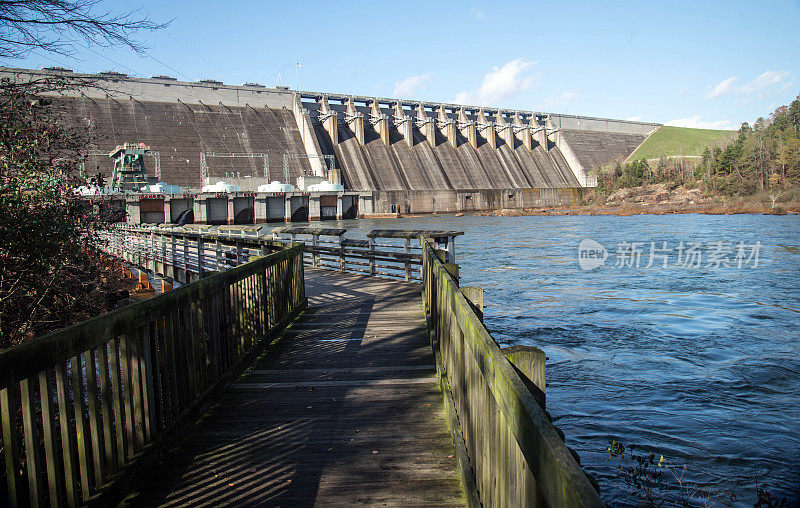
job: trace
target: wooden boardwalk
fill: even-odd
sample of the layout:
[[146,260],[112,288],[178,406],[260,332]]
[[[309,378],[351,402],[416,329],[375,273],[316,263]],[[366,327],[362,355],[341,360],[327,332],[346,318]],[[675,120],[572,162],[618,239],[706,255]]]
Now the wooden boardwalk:
[[422,311],[419,286],[375,278],[306,268],[306,287],[310,309],[304,318],[293,326],[275,346],[268,349],[188,433],[125,501],[129,506],[195,506],[244,505],[292,506],[365,504],[370,505],[435,506],[464,505],[464,499]]

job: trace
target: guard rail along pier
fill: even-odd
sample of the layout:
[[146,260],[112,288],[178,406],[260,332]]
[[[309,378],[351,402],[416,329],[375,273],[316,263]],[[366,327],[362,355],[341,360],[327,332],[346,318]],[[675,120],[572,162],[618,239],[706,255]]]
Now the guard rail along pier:
[[0,352],[0,416],[7,494],[12,506],[65,505],[102,505],[119,500],[133,478],[147,470],[172,441],[204,412],[277,334],[281,333],[306,307],[303,281],[302,246],[290,246],[280,251],[208,277],[152,299],[131,305]]
[[599,494],[545,411],[545,353],[533,347],[500,348],[482,323],[482,289],[460,286],[454,246],[458,231],[373,230],[362,240],[345,239],[340,229],[235,227],[141,228],[125,226],[107,230],[98,245],[147,278],[161,277],[178,288],[0,352],[0,423],[5,495],[13,506],[211,504],[247,503],[262,504],[376,504],[500,506],[603,506]]

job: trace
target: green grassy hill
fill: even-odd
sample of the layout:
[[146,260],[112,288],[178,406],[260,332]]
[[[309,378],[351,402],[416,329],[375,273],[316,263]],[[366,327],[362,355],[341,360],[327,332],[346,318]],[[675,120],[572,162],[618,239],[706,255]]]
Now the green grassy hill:
[[639,147],[633,153],[628,160],[655,159],[664,156],[684,156],[701,155],[705,147],[722,146],[735,139],[736,131],[700,129],[666,126],[662,126]]

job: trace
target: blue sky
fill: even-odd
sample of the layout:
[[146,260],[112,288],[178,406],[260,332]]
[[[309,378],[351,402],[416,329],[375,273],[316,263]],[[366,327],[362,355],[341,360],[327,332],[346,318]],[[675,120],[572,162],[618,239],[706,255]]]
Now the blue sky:
[[139,36],[148,47],[147,55],[139,56],[127,49],[83,45],[74,57],[55,56],[37,52],[24,59],[3,61],[5,65],[34,68],[59,65],[85,72],[112,70],[138,76],[165,74],[187,80],[210,78],[233,84],[252,82],[296,86],[296,62],[300,62],[300,88],[307,90],[420,99],[650,121],[695,127],[735,128],[792,101],[800,92],[800,0],[759,1],[581,2],[349,1],[331,2],[185,1],[117,0],[100,6],[115,12],[138,9],[157,21],[173,20],[168,29]]

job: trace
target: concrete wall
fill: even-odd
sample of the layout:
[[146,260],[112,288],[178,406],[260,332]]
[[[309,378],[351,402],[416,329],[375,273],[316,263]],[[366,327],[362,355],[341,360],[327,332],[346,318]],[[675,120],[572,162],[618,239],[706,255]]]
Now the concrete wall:
[[563,129],[614,133],[625,134],[632,134],[645,136],[662,125],[656,123],[589,117],[575,115],[555,114],[550,114],[550,119],[556,127]]
[[580,203],[587,190],[582,188],[529,188],[525,189],[438,190],[421,193],[410,191],[374,191],[374,214],[385,214],[398,213],[403,214],[426,213],[448,213],[470,211],[556,206],[568,206]]
[[65,76],[85,85],[78,90],[66,90],[56,95],[68,97],[83,97],[91,99],[99,99],[136,100],[142,102],[181,102],[189,104],[204,104],[212,106],[218,105],[261,108],[292,108],[292,92],[273,88],[200,83],[161,79],[129,77],[124,75],[113,76],[97,74],[67,73],[43,70],[31,70],[0,67],[0,77],[23,80],[39,79],[50,76]]
[[[243,181],[284,180],[283,161],[286,153],[313,157],[290,159],[290,184],[300,175],[323,172],[323,164],[313,156],[334,155],[346,189],[369,191],[423,191],[432,200],[437,196],[442,207],[470,209],[471,203],[457,201],[458,192],[439,194],[430,191],[469,191],[477,189],[502,192],[506,189],[571,189],[587,183],[582,171],[626,157],[658,124],[568,115],[548,115],[537,112],[378,98],[343,96],[293,91],[265,87],[185,82],[160,78],[147,79],[107,74],[97,75],[0,68],[0,76],[23,81],[56,75],[72,77],[81,88],[53,95],[53,104],[66,122],[91,129],[97,139],[88,149],[104,153],[125,142],[143,142],[160,155],[160,174],[155,174],[155,159],[145,158],[153,177],[195,191],[204,183],[200,161],[200,153],[267,153],[270,161],[265,171],[263,158],[232,158],[208,157],[207,181],[228,180],[234,175]],[[85,175],[111,174],[111,162],[105,154],[88,156],[85,166]],[[321,108],[337,114],[323,126],[319,119]],[[359,200],[359,213],[379,203]],[[548,130],[536,130],[547,119]],[[487,197],[487,205],[498,200]],[[446,206],[447,196],[454,197]]]
[[646,138],[646,134],[628,134],[612,132],[588,131],[570,130],[566,129],[559,132],[568,143],[574,153],[586,171],[588,171],[626,159]]
[[[283,180],[284,170],[283,154],[306,154],[292,111],[284,109],[214,106],[169,102],[144,102],[128,100],[59,97],[53,99],[53,106],[66,123],[90,128],[94,134],[94,141],[89,149],[103,153],[88,156],[85,165],[85,173],[90,177],[99,172],[110,177],[113,162],[106,154],[117,145],[127,142],[141,142],[147,144],[153,152],[159,152],[161,175],[155,175],[154,156],[145,156],[149,176],[159,176],[159,180],[188,189],[198,190],[204,184],[201,173],[201,153],[266,153],[268,157],[268,170],[265,176],[264,158],[240,158],[206,157],[209,181],[216,182],[234,174],[260,181]],[[311,170],[307,159],[295,158],[290,160],[290,176],[292,181]]]

